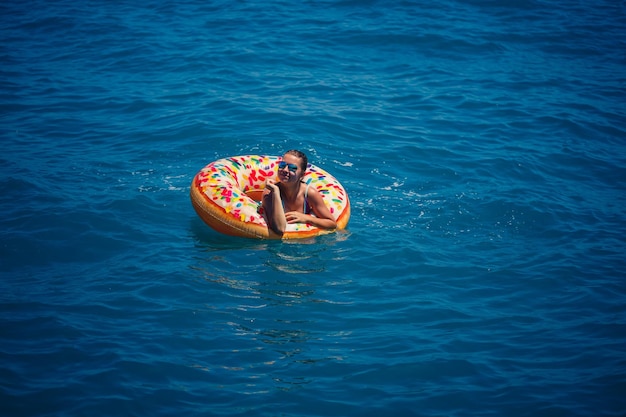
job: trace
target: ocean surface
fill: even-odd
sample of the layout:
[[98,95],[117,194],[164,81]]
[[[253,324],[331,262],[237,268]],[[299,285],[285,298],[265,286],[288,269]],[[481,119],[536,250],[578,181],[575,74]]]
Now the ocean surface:
[[[8,0],[0,3],[0,410],[1,416],[508,416],[625,416],[626,406],[626,2],[615,0],[457,0],[231,1]],[[353,208],[347,231],[300,241],[265,241],[223,236],[204,224],[190,205],[189,190],[193,175],[213,160],[238,154],[280,155],[293,147],[308,153],[310,162],[332,173],[347,189]]]

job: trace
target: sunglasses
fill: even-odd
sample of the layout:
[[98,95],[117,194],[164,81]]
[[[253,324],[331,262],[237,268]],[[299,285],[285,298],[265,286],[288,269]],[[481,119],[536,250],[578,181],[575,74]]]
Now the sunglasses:
[[281,160],[278,164],[278,168],[281,170],[285,168],[286,167],[288,167],[289,171],[293,173],[296,173],[298,168],[296,164],[287,164],[286,162],[282,161]]

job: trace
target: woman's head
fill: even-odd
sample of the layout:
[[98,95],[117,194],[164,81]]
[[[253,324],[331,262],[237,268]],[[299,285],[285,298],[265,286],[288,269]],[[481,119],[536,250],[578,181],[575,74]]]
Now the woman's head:
[[296,150],[288,150],[283,156],[278,165],[279,171],[278,171],[280,182],[300,181],[305,174],[308,164],[308,160],[305,154]]
[[300,167],[302,171],[303,175],[306,170],[308,165],[308,159],[306,155],[302,152],[298,150],[293,149],[286,152],[285,151],[285,155],[291,155],[295,157],[300,159]]

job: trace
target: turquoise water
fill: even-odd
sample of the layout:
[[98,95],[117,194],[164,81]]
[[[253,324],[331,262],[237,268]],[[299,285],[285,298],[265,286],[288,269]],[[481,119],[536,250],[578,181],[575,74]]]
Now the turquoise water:
[[[626,415],[626,288],[624,278],[626,239],[626,5],[620,1],[446,0],[439,2],[397,1],[143,1],[25,1],[0,4],[0,132],[4,149],[0,154],[0,396],[3,416],[618,416]],[[226,156],[256,153],[278,155],[293,147],[307,152],[310,161],[334,174],[349,191],[353,214],[347,232],[296,242],[257,241],[223,236],[209,229],[193,211],[188,194],[192,177],[209,162]]]

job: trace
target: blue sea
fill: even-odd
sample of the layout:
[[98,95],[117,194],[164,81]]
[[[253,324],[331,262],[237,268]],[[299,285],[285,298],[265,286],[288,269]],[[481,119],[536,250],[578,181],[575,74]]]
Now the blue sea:
[[[0,414],[4,416],[290,416],[494,416],[625,416],[626,406],[626,2],[615,0],[456,0],[230,1],[8,0],[0,4]],[[222,157],[251,154],[280,155],[292,147],[306,152],[310,162],[332,173],[346,187],[353,209],[347,231],[296,241],[268,241],[230,237],[215,232],[195,214],[188,195],[193,176],[207,164]]]

